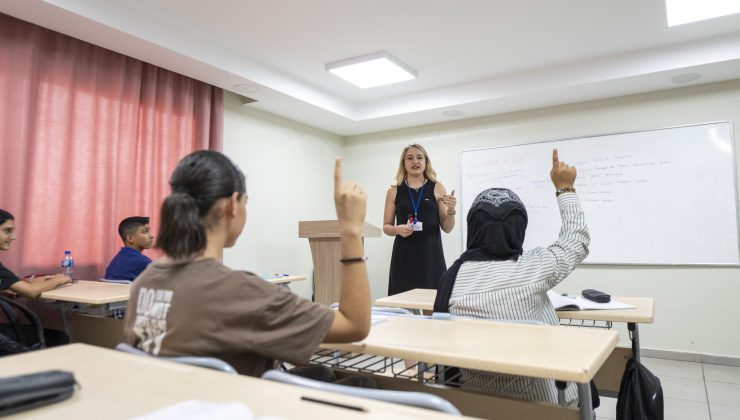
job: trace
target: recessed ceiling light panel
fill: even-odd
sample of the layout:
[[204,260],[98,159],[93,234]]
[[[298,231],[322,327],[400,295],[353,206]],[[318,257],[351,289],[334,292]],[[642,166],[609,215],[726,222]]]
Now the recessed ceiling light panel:
[[389,54],[383,51],[326,64],[325,69],[345,80],[361,88],[368,88],[396,83],[403,81],[415,79],[418,75],[417,71]]
[[740,0],[704,0],[700,1],[694,0],[665,0],[666,4],[666,13],[668,26],[675,26],[714,18],[733,14],[740,13]]

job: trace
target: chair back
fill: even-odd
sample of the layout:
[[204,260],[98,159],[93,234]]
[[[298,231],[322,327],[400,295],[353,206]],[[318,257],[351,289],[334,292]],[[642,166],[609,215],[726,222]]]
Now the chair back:
[[140,349],[134,347],[126,343],[120,343],[116,346],[116,350],[132,354],[149,357],[154,357],[165,360],[189,365],[203,367],[231,374],[239,374],[234,367],[222,360],[212,357],[186,356],[155,356]]
[[[0,356],[46,348],[45,338],[41,322],[34,312],[24,305],[13,299],[4,296],[0,296],[0,309],[8,321],[6,332],[12,336],[7,336],[0,331]],[[23,326],[19,315],[24,316],[30,324],[35,333],[34,344],[28,345],[22,342],[23,338],[23,334],[21,330]]]
[[413,406],[456,415],[460,415],[459,410],[452,404],[448,401],[435,395],[421,392],[384,390],[353,387],[323,382],[306,378],[275,370],[269,370],[262,375],[263,379],[336,393],[405,405]]
[[403,308],[387,307],[383,307],[373,306],[370,311],[375,314],[379,314],[384,315],[382,314],[393,315],[414,315],[411,311]]
[[[371,312],[375,314],[386,315],[413,315],[412,311],[402,308],[391,307],[371,306]],[[332,303],[329,307],[336,310],[339,308],[339,303]]]

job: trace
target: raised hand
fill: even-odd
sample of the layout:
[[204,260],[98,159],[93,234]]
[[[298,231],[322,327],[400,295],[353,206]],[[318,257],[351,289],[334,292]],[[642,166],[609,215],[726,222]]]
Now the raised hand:
[[550,173],[551,179],[556,189],[569,188],[573,188],[577,173],[576,172],[576,168],[560,161],[559,158],[557,149],[555,148],[552,155],[552,168]]
[[337,216],[339,222],[340,232],[343,231],[354,233],[361,234],[366,212],[366,195],[359,184],[351,182],[343,182],[342,167],[342,163],[341,158],[337,157],[335,165],[335,170],[334,179],[335,183],[334,188],[334,197]]

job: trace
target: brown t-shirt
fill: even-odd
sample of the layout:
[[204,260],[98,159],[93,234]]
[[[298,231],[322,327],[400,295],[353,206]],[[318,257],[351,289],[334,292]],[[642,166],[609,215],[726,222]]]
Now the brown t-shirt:
[[279,286],[270,283],[248,272],[233,271],[214,259],[202,259],[183,264],[152,263],[133,283],[125,321],[125,334],[127,343],[156,355],[180,356],[184,355],[217,357],[232,365],[242,374],[260,376],[264,371],[272,368],[275,359],[297,364],[306,362],[327,334],[334,318],[334,310],[304,299]]

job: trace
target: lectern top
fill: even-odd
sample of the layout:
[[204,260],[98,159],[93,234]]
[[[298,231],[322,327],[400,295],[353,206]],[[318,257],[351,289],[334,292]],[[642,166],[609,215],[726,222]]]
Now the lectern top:
[[[318,220],[316,221],[299,221],[299,229],[298,236],[301,238],[322,238],[339,237],[339,226],[337,220]],[[379,237],[381,234],[381,229],[368,223],[364,223],[363,228],[363,237]]]

